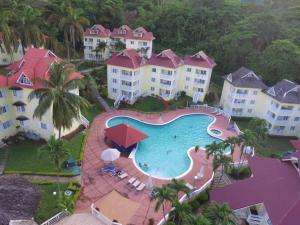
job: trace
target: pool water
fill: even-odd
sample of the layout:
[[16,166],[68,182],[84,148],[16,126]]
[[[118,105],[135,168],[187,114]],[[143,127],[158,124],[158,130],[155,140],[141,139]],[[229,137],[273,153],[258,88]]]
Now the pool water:
[[190,115],[186,115],[178,118],[164,125],[155,125],[147,124],[131,118],[125,117],[114,117],[108,121],[108,126],[111,127],[122,123],[126,123],[147,134],[149,137],[140,142],[134,158],[136,165],[144,172],[154,177],[164,179],[177,178],[186,172],[189,168],[191,164],[191,161],[187,154],[188,149],[197,145],[204,147],[214,141],[221,142],[221,140],[211,136],[207,132],[207,127],[214,121],[213,117],[202,114],[194,114]]

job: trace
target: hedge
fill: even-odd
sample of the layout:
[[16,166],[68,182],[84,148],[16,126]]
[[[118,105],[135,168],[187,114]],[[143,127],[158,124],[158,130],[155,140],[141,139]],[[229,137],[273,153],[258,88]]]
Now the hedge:
[[200,206],[209,201],[209,198],[208,189],[205,190],[192,199],[189,203],[191,207],[194,212],[200,208]]
[[84,151],[87,141],[90,130],[91,129],[87,129],[87,130],[82,142],[80,151],[79,156],[79,161],[82,161],[84,156]]

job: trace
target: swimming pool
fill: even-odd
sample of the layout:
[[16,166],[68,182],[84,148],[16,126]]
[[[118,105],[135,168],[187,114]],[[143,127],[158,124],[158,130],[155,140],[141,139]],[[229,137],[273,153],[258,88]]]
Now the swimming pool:
[[146,140],[141,141],[136,152],[135,151],[134,159],[136,166],[145,173],[157,178],[164,179],[178,178],[185,174],[192,166],[191,160],[186,151],[197,144],[202,148],[214,141],[221,142],[221,140],[211,136],[207,132],[207,127],[215,120],[212,116],[201,114],[191,114],[182,116],[165,124],[159,125],[148,124],[129,117],[115,117],[108,120],[106,125],[109,127],[117,125],[122,123],[126,123],[140,130],[149,136]]

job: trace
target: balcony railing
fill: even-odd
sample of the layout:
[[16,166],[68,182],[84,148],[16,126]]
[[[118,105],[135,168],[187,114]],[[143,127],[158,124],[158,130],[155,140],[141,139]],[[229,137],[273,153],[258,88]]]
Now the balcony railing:
[[205,86],[205,82],[203,83],[194,81],[194,85],[197,86]]
[[293,110],[291,109],[280,109],[278,112],[279,115],[291,115],[293,112]]
[[169,90],[173,88],[175,86],[172,84],[168,84],[160,83],[160,88],[164,89],[168,89]]
[[121,89],[125,90],[129,90],[130,91],[138,89],[139,85],[127,85],[121,84]]
[[167,80],[171,80],[171,81],[175,79],[175,75],[169,75],[161,73],[160,76],[160,78]]
[[195,73],[195,77],[203,79],[206,79],[207,75],[203,74]]
[[236,92],[235,97],[237,97],[241,98],[248,97],[248,93],[237,93]]
[[126,81],[130,80],[128,81],[136,80],[138,77],[138,75],[133,76],[135,75],[132,76],[128,75],[121,75],[120,78],[121,76],[121,80],[126,80]]

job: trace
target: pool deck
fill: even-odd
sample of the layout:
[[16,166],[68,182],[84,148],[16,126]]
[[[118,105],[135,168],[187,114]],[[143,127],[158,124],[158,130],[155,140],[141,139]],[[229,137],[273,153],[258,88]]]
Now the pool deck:
[[[223,133],[219,138],[225,139],[229,136],[237,136],[235,132],[227,130],[229,120],[223,116],[216,116],[203,109],[179,109],[160,114],[144,114],[137,112],[125,110],[121,110],[103,113],[96,117],[90,128],[90,129],[85,149],[82,169],[83,187],[80,197],[76,204],[76,212],[88,212],[92,203],[99,201],[107,194],[114,190],[128,198],[139,203],[139,207],[131,219],[131,224],[148,224],[149,219],[154,219],[156,225],[162,218],[162,210],[155,212],[155,202],[150,202],[150,192],[145,188],[142,192],[138,192],[130,188],[126,185],[128,178],[122,180],[106,175],[98,175],[96,171],[104,165],[100,157],[102,151],[108,147],[104,141],[104,130],[106,127],[106,121],[110,118],[116,116],[129,116],[140,120],[146,122],[157,124],[165,123],[181,115],[193,113],[205,113],[216,117],[216,120],[210,129],[219,129]],[[196,152],[192,150],[190,154],[194,162],[190,172],[181,178],[198,189],[211,179],[213,174],[212,163],[212,156],[207,161],[205,151],[200,150]],[[116,166],[120,167],[129,174],[129,177],[134,176],[139,178],[142,182],[147,183],[148,177],[137,169],[131,159],[122,157],[113,162]],[[199,171],[202,165],[205,165],[204,177],[200,180],[193,179]],[[154,186],[159,186],[170,181],[157,179],[153,178],[153,182]],[[234,161],[239,160],[239,149],[236,150],[233,156]],[[167,206],[167,210],[170,210],[170,206]]]

